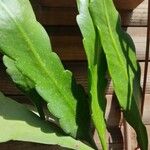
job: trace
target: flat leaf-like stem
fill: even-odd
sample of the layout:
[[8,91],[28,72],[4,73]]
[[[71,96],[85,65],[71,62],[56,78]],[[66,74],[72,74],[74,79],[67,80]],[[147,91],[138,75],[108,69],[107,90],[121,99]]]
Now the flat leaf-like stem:
[[15,84],[16,84],[18,88],[28,96],[29,96],[29,97],[31,101],[36,107],[39,114],[42,119],[45,119],[45,115],[43,109],[42,102],[43,100],[36,91],[34,85],[34,83],[33,83],[17,69],[13,60],[6,56],[4,56],[3,59],[4,64],[7,68],[6,71],[10,76]]
[[30,111],[24,106],[11,99],[6,97],[0,92],[0,143],[5,142],[12,140],[28,142],[41,143],[41,144],[58,145],[66,148],[78,150],[93,150],[93,149],[81,142],[72,138],[73,137],[63,135],[63,132],[59,129],[53,125],[52,125],[48,122],[41,120],[37,115]]
[[52,50],[49,40],[49,38],[43,27],[38,23],[36,19],[30,4],[28,0],[0,0],[0,51],[8,57],[13,60],[16,67],[21,73],[21,74],[29,79],[38,93],[47,103],[48,108],[51,113],[58,119],[61,127],[66,133],[74,137],[79,138],[84,138],[89,139],[89,117],[87,100],[84,92],[76,83],[70,71],[65,70],[59,58]]
[[77,21],[83,36],[83,42],[88,62],[88,84],[91,107],[92,118],[97,131],[103,148],[105,150],[107,149],[106,126],[105,119],[105,111],[106,105],[105,92],[107,84],[106,76],[107,72],[107,68],[106,59],[101,46],[100,40],[98,35],[98,31],[96,29],[94,25],[88,8],[89,8],[89,0],[77,0],[78,10],[79,10],[79,14],[77,17]]
[[148,141],[146,129],[143,123],[142,122],[139,110],[141,101],[141,97],[140,76],[140,68],[136,58],[135,49],[134,43],[129,35],[121,29],[120,17],[114,5],[112,0],[90,0],[89,3],[89,8],[92,19],[94,24],[98,31],[100,40],[105,53],[108,66],[108,69],[113,82],[113,86],[120,105],[123,111],[124,115],[126,119],[129,123],[135,130],[137,134],[137,138],[139,145],[142,150],[147,150],[148,148]]

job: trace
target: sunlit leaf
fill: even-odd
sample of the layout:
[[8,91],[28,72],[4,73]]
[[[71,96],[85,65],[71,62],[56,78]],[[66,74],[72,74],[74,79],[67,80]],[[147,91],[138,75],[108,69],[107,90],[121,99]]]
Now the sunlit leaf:
[[59,129],[52,125],[48,122],[42,120],[36,115],[27,109],[27,108],[11,99],[6,97],[0,92],[0,143],[5,142],[12,140],[30,142],[45,144],[55,145],[59,145],[70,149],[81,150],[93,150],[93,149],[83,143],[68,136],[63,135],[63,132]]
[[91,0],[89,6],[90,14],[92,18],[94,24],[99,33],[99,37],[101,41],[101,43],[105,53],[108,66],[108,69],[113,82],[113,86],[118,99],[120,105],[124,113],[124,115],[126,119],[129,123],[135,130],[137,134],[137,138],[139,145],[142,150],[147,150],[148,144],[146,129],[142,122],[139,110],[139,106],[138,106],[141,100],[140,74],[140,70],[139,65],[137,62],[135,51],[135,47],[133,42],[130,36],[121,29],[121,25],[120,20],[118,13],[115,8],[112,0]]
[[16,67],[13,60],[6,56],[4,56],[3,59],[3,61],[5,65],[7,68],[7,72],[10,76],[15,84],[16,84],[18,88],[30,97],[30,99],[36,107],[39,113],[41,118],[44,119],[45,117],[42,106],[42,101],[43,101],[42,99],[35,90],[34,82],[33,84],[32,81],[31,81],[26,77],[22,74],[21,73]]
[[[28,0],[0,0],[0,52],[1,52],[13,60],[16,67],[20,72],[32,82],[35,88],[38,93],[46,102],[49,110],[55,117],[59,119],[60,125],[64,131],[74,137],[85,138],[89,139],[88,134],[89,124],[89,120],[88,107],[85,95],[82,89],[77,86],[75,82],[71,72],[67,70],[65,70],[59,58],[52,50],[49,40],[49,38],[44,29],[41,25],[37,22],[30,4]],[[78,95],[75,94],[78,93]]]
[[107,66],[105,56],[103,52],[97,30],[95,28],[91,18],[90,13],[88,9],[89,5],[89,0],[77,0],[79,14],[77,17],[77,21],[83,36],[83,42],[88,61],[88,74],[89,92],[91,103],[92,118],[99,135],[103,149],[107,149],[106,127],[105,119],[104,117],[105,115],[106,102],[105,97],[105,93],[107,82],[106,78]]

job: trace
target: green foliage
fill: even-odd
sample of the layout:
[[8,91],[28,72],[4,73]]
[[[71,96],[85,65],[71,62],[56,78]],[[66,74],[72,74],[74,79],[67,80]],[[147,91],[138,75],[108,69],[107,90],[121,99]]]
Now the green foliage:
[[7,68],[7,72],[11,77],[13,81],[18,87],[20,89],[26,94],[28,95],[33,103],[36,107],[42,119],[45,119],[45,117],[42,106],[42,101],[43,101],[41,97],[39,96],[34,87],[34,83],[33,83],[17,69],[13,60],[6,56],[4,56],[3,59],[3,61],[5,65]]
[[[134,44],[130,36],[121,29],[120,20],[118,13],[113,4],[112,0],[77,0],[79,14],[77,17],[77,21],[83,36],[83,42],[88,62],[88,93],[86,94],[83,88],[77,84],[71,72],[67,70],[65,70],[58,56],[52,50],[49,38],[43,27],[37,22],[31,6],[28,0],[0,0],[0,52],[4,55],[3,62],[7,68],[7,72],[11,77],[14,82],[23,92],[29,96],[36,107],[41,118],[30,111],[20,104],[6,97],[0,93],[0,142],[5,142],[11,140],[17,140],[48,144],[59,145],[70,149],[83,150],[97,149],[91,137],[90,118],[92,118],[95,127],[98,133],[102,146],[104,150],[108,149],[106,137],[106,124],[105,120],[106,98],[105,98],[107,83],[106,77],[109,72],[111,78],[112,78],[114,90],[119,102],[121,108],[127,121],[135,130],[137,134],[137,138],[139,145],[142,150],[147,150],[148,142],[146,129],[142,122],[139,110],[141,98],[140,75],[140,69],[136,59],[135,48]],[[51,122],[46,121],[43,111],[42,101],[46,101],[49,112],[54,116],[55,121],[59,120],[59,127]],[[86,141],[87,145],[78,140]],[[94,148],[88,147],[89,143]]]
[[90,13],[88,9],[89,1],[87,0],[78,0],[78,9],[80,14],[77,17],[77,21],[81,30],[83,37],[83,42],[88,61],[88,81],[89,93],[91,101],[91,105],[92,117],[94,124],[96,128],[102,144],[103,149],[105,150],[107,149],[106,132],[106,125],[104,117],[105,115],[106,101],[105,96],[105,92],[107,84],[107,81],[105,77],[106,76],[107,68],[106,59],[104,54],[103,51],[97,31],[96,31],[90,15]]
[[[147,150],[148,146],[147,136],[146,129],[142,122],[139,111],[138,106],[141,100],[140,76],[140,69],[136,59],[135,51],[135,47],[132,40],[130,36],[121,29],[120,20],[118,13],[115,8],[112,0],[87,0],[81,1],[83,0],[78,0],[79,10],[80,14],[77,19],[83,36],[83,41],[86,50],[88,54],[88,59],[90,63],[94,55],[89,54],[92,53],[97,53],[96,49],[94,49],[94,44],[97,45],[101,45],[106,57],[109,72],[112,79],[113,83],[114,90],[117,96],[120,106],[122,109],[125,117],[128,122],[135,130],[137,134],[137,139],[141,149]],[[104,131],[99,129],[101,135],[103,135]],[[96,40],[97,37],[100,41],[100,44]],[[102,65],[103,69],[105,69],[105,65]],[[102,146],[104,142],[101,138]],[[97,34],[93,35],[95,31]],[[91,101],[95,101],[95,97],[94,99]],[[106,86],[101,86],[104,88]]]
[[81,142],[72,138],[72,137],[64,135],[63,131],[48,122],[42,120],[35,114],[30,111],[24,106],[23,105],[18,103],[11,99],[6,97],[1,93],[0,94],[0,142],[5,142],[11,140],[40,143],[43,144],[60,145],[60,146],[72,149],[81,150],[94,150]]
[[[44,29],[36,20],[30,4],[28,0],[9,0],[5,1],[1,0],[0,3],[0,46],[1,52],[14,61],[15,66],[21,73],[26,78],[30,81],[29,87],[32,82],[32,88],[36,89],[39,95],[47,102],[47,106],[49,110],[55,117],[59,119],[60,126],[62,127],[65,132],[75,137],[83,138],[88,136],[89,118],[88,110],[88,106],[86,100],[85,94],[81,88],[78,88],[78,86],[73,78],[72,73],[69,71],[64,69],[62,64],[59,58],[52,50],[49,40],[48,36]],[[75,95],[76,92],[79,95]]]

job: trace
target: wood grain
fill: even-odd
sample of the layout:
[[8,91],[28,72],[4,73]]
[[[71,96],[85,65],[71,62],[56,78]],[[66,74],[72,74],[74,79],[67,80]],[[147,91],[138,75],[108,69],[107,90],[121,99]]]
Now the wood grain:
[[[57,7],[76,7],[76,0],[68,0],[70,1],[66,0],[61,1],[63,0],[39,0],[39,2],[42,6]],[[115,4],[118,9],[133,9],[139,5],[143,0],[133,0],[135,1],[131,0],[114,0]]]
[[[143,116],[143,121],[145,125],[150,125],[150,94],[146,94],[145,97],[144,111]],[[149,131],[150,133],[150,130]]]
[[[42,3],[46,4],[44,6],[40,5],[39,5],[36,7],[34,7],[37,15],[38,20],[44,25],[49,25],[49,26],[53,25],[60,26],[67,25],[65,26],[73,25],[77,25],[76,22],[76,15],[78,14],[77,9],[76,7],[69,7],[69,6],[64,7],[60,7],[62,3],[61,1],[60,4],[55,2],[55,4],[50,5],[50,2],[48,6],[47,1],[46,1]],[[137,8],[132,11],[130,10],[119,10],[120,13],[122,17],[122,25],[125,26],[146,26],[147,24],[147,4],[148,0],[144,0]],[[72,4],[72,2],[70,2],[66,5]],[[124,2],[125,2],[125,0],[121,0]],[[56,0],[59,1],[61,0]],[[142,0],[139,0],[140,1]]]
[[[75,0],[64,1],[60,0],[38,0],[39,3],[35,0],[34,7],[38,20],[43,24],[51,37],[52,44],[53,48],[58,54],[64,62],[65,67],[73,72],[78,82],[84,86],[87,91],[87,67],[85,54],[83,48],[81,35],[76,23],[76,19],[77,11]],[[127,32],[131,35],[136,46],[137,52],[137,57],[140,62],[141,60],[142,78],[143,80],[143,71],[144,65],[143,61],[145,60],[146,35],[147,15],[147,4],[148,0],[144,0],[136,9],[132,10],[124,10],[124,8],[127,9],[134,7],[142,0],[132,0],[134,3],[128,3],[127,0],[120,0],[122,6],[118,6],[123,9],[119,10],[121,16],[122,26],[127,27],[132,27],[127,29]],[[123,145],[122,137],[125,143],[126,138],[127,140],[125,150],[133,150],[136,145],[135,133],[128,127],[124,130],[125,125],[121,127],[122,133],[120,132],[120,128],[118,128],[119,123],[122,118],[120,111],[117,104],[113,99],[113,92],[112,85],[110,82],[107,92],[107,105],[106,118],[109,129],[110,132],[106,134],[108,139],[110,149],[121,150],[123,149]],[[30,103],[28,98],[21,93],[15,86],[11,81],[5,72],[5,69],[0,60],[0,88],[2,92],[21,103]],[[57,146],[49,146],[37,144],[21,142],[9,142],[0,144],[0,150],[21,150],[46,150],[50,149],[53,150],[57,150],[61,148]],[[149,115],[150,111],[149,107],[150,105],[150,65],[149,68],[147,81],[146,98],[144,110],[143,120],[147,127],[148,133],[150,139],[150,119]],[[95,139],[99,145],[98,139],[95,134]],[[150,150],[150,144],[149,147]]]
[[63,0],[39,0],[39,2],[41,5],[42,6],[56,7],[76,7],[76,0],[68,0],[70,1],[66,0],[61,1]]
[[51,146],[39,144],[24,142],[17,142],[11,141],[9,142],[8,142],[0,144],[0,149],[3,150],[61,150],[63,149],[57,146]]
[[[65,68],[66,68],[72,71],[78,83],[84,86],[87,91],[87,66],[86,62],[72,62],[68,61],[70,62],[64,62]],[[5,93],[5,94],[12,95],[17,95],[17,94],[21,95],[21,93],[12,83],[9,79],[6,73],[5,73],[3,65],[0,65],[0,74],[1,72],[0,79],[0,87],[1,91]],[[147,82],[146,94],[150,94],[150,65],[149,68]],[[113,93],[112,82],[109,82],[107,89],[107,94],[111,94]],[[141,79],[143,79],[144,67],[144,63],[140,63],[141,67],[142,74]],[[141,86],[143,83],[143,81],[141,81]]]
[[148,9],[148,0],[144,0],[137,8],[132,11],[131,10],[125,11],[122,10],[120,13],[122,17],[122,24],[125,26],[135,26],[133,27],[137,26],[135,27],[140,26],[138,27],[143,26],[147,26]]
[[[126,127],[125,131],[126,129],[125,136],[125,137],[127,141],[125,150],[135,150],[137,147],[136,133],[135,132],[126,122],[124,125],[125,129]],[[148,139],[150,139],[150,125],[146,125],[148,135]],[[150,143],[148,143],[148,150],[150,150]]]
[[[60,56],[61,60],[66,61],[85,61],[86,59],[85,53],[84,50],[82,43],[82,37],[78,28],[74,27],[58,27],[51,26],[53,27],[45,27],[50,37],[52,46],[54,51]],[[136,49],[137,57],[139,61],[144,61],[145,59],[146,41],[146,27],[131,27],[127,28],[127,31],[131,36],[135,44]]]
[[[61,59],[65,61],[66,60],[80,60],[78,61],[86,60],[86,58],[84,50],[82,43],[82,39],[80,34],[81,33],[76,31],[75,36],[73,35],[61,35],[61,32],[59,37],[58,33],[57,35],[55,35],[51,36],[51,41],[53,48],[58,55],[59,55]],[[138,60],[142,61],[145,59],[146,41],[146,28],[135,27],[131,27],[127,29],[127,31],[131,36],[135,44],[136,48],[137,56]],[[70,34],[69,28],[68,30],[68,34]],[[49,33],[50,35],[50,30]],[[72,32],[72,29],[71,30]]]

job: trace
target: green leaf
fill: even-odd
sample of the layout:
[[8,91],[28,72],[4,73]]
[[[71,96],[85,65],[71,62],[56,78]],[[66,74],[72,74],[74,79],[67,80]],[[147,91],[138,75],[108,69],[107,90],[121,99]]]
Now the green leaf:
[[[60,125],[64,131],[74,137],[81,138],[85,138],[89,139],[88,135],[89,123],[89,111],[87,101],[84,93],[82,89],[77,86],[70,71],[65,70],[59,58],[52,50],[49,40],[49,38],[43,27],[37,22],[34,14],[30,4],[28,0],[0,0],[0,52],[1,52],[13,60],[16,67],[19,71],[33,83],[35,88],[38,93],[46,102],[49,110],[55,117],[59,119]],[[74,95],[77,91],[78,95]]]
[[118,99],[119,103],[122,108],[124,115],[126,119],[129,123],[135,130],[137,134],[137,138],[139,145],[142,150],[147,150],[148,144],[146,129],[142,122],[139,111],[138,106],[141,100],[140,76],[140,70],[139,65],[137,62],[135,51],[135,47],[133,42],[130,36],[121,29],[120,20],[118,13],[116,10],[112,0],[91,0],[89,5],[90,15],[92,16],[93,22],[93,23],[98,30],[101,43],[105,53],[107,61],[109,71],[113,82],[113,86]]
[[15,84],[16,82],[17,87],[22,91],[29,96],[32,102],[36,107],[39,113],[41,118],[44,119],[45,119],[45,116],[43,111],[42,102],[43,100],[42,99],[35,90],[34,84],[26,77],[22,74],[21,73],[16,67],[13,60],[6,56],[4,56],[3,59],[3,61],[5,65],[7,68],[7,70],[6,70],[8,74],[9,74],[12,79]]
[[89,4],[89,0],[77,0],[79,14],[77,17],[77,21],[83,36],[83,42],[88,61],[88,74],[89,92],[91,101],[91,105],[92,117],[94,124],[98,132],[99,138],[100,138],[103,149],[106,150],[107,148],[106,128],[105,117],[104,119],[105,114],[106,102],[105,96],[105,92],[107,84],[107,81],[105,77],[107,72],[107,66],[105,56],[102,49],[99,38],[98,33],[92,21],[89,10],[88,11]]
[[27,142],[32,142],[44,144],[57,145],[68,148],[78,150],[93,150],[93,149],[83,143],[68,136],[64,136],[62,131],[53,125],[48,122],[42,120],[36,115],[27,109],[27,108],[11,99],[6,97],[0,92],[0,143],[9,141],[10,140],[23,141]]

